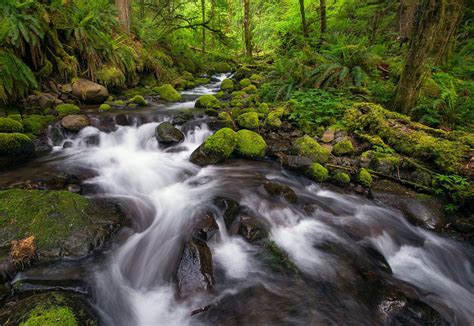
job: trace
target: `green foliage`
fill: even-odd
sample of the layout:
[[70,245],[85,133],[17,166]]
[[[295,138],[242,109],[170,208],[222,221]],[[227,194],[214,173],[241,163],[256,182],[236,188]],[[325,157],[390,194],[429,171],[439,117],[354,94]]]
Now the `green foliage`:
[[259,125],[259,121],[258,114],[255,112],[249,112],[239,115],[238,120],[239,125],[243,128],[254,130],[254,129],[258,129]]
[[104,104],[106,103],[102,104],[99,107],[99,111],[103,111],[104,112],[109,111],[113,108],[108,104]]
[[468,194],[473,192],[472,186],[467,179],[458,175],[449,175],[437,174],[434,179],[434,192],[439,195],[443,194],[452,199],[454,203],[462,203],[464,199],[468,197]]
[[243,78],[245,79],[242,79],[239,83],[241,87],[241,88],[245,88],[251,86],[252,84],[251,80],[247,78]]
[[23,127],[21,123],[17,121],[10,118],[0,118],[0,133],[22,133],[23,131]]
[[349,140],[342,140],[334,145],[332,151],[332,152],[335,156],[339,156],[350,155],[354,152],[354,149],[351,141]]
[[144,98],[144,97],[140,95],[136,95],[128,101],[130,101],[132,103],[136,104],[140,106],[147,106],[148,104],[148,103]]
[[350,184],[351,179],[349,175],[347,173],[341,172],[337,172],[332,178],[333,182],[338,185],[342,186],[346,186]]
[[237,144],[236,133],[232,129],[228,128],[224,128],[219,130],[215,133],[206,139],[204,143],[204,148],[207,152],[220,154],[223,158],[227,158],[231,155],[235,148]]
[[195,106],[197,108],[211,108],[218,109],[221,107],[221,103],[220,102],[214,95],[201,95],[197,100]]
[[363,168],[361,169],[360,169],[357,175],[357,181],[362,185],[366,187],[370,188],[371,185],[373,180],[372,181],[372,177],[370,173],[367,169]]
[[17,155],[24,154],[24,151],[30,148],[34,149],[34,145],[29,137],[23,134],[19,133],[0,133],[0,156],[5,155],[7,156],[12,155]]
[[42,326],[46,325],[51,326],[74,326],[78,325],[77,321],[74,314],[69,307],[51,307],[47,308],[37,307],[31,311],[27,320],[21,323],[20,326]]
[[79,107],[75,105],[71,104],[61,104],[57,106],[56,105],[55,109],[59,116],[62,117],[69,115],[80,114],[81,111]]
[[308,175],[314,180],[318,182],[325,182],[328,177],[328,171],[325,167],[318,163],[314,163],[312,164],[311,164],[308,171]]
[[39,115],[29,115],[25,117],[24,116],[23,123],[25,133],[28,133],[36,136],[40,134],[44,129],[46,129],[49,123],[54,121],[55,117],[51,115],[45,115],[47,116]]
[[252,159],[257,159],[262,158],[265,156],[267,145],[263,138],[258,134],[252,131],[248,130],[239,130],[236,134],[236,138],[237,142],[236,151],[241,156]]
[[29,91],[38,87],[37,82],[31,70],[28,66],[12,53],[3,51],[0,47],[0,99],[4,102],[11,102],[21,97],[25,97],[29,92]]
[[329,160],[330,151],[322,146],[316,141],[312,138],[307,135],[296,140],[293,145],[293,150],[296,154],[307,157],[313,160],[313,162],[324,164]]
[[221,85],[221,89],[224,91],[232,91],[234,88],[234,82],[230,79],[226,79],[222,81]]
[[281,127],[282,122],[281,119],[283,116],[284,112],[284,108],[279,108],[274,110],[269,113],[267,118],[265,122],[265,124],[267,127],[276,129]]
[[161,99],[168,102],[175,102],[180,100],[181,98],[181,94],[176,91],[172,85],[168,84],[165,84],[161,86],[153,89],[157,91],[160,96],[160,100]]

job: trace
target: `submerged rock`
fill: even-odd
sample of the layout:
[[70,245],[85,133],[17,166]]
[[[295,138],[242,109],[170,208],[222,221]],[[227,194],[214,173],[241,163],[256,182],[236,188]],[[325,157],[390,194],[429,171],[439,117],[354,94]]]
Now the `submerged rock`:
[[84,115],[68,115],[61,119],[61,124],[64,128],[68,130],[68,131],[77,132],[86,127],[90,125],[90,121],[88,117]]
[[290,203],[296,203],[297,201],[297,196],[295,192],[288,186],[273,182],[267,182],[264,184],[264,188],[268,195],[269,195],[273,197],[279,197],[283,198]]
[[244,214],[240,217],[240,221],[239,225],[238,234],[245,238],[248,241],[252,243],[265,239],[268,235],[268,232],[265,227],[263,223],[258,219],[256,217]]
[[178,129],[173,126],[170,122],[164,122],[157,126],[155,130],[155,134],[156,138],[160,144],[167,145],[172,145],[180,143],[185,140],[185,135]]
[[213,215],[208,213],[207,213],[202,217],[200,218],[198,223],[195,227],[192,235],[194,239],[200,240],[206,242],[212,238],[219,229],[219,227]]
[[179,265],[177,271],[177,275],[178,289],[180,297],[184,298],[197,292],[207,291],[211,290],[213,283],[213,276],[212,257],[211,252],[207,244],[201,241],[193,239],[185,244]]
[[77,97],[84,101],[85,103],[90,104],[101,104],[106,101],[109,96],[108,90],[103,86],[88,80],[84,79],[77,79],[72,85],[72,94]]

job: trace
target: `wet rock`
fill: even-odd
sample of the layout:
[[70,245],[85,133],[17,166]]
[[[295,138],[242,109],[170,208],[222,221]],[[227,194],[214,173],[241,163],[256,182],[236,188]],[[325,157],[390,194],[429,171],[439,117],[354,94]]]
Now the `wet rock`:
[[213,215],[209,213],[208,213],[204,215],[204,216],[200,218],[198,223],[195,227],[193,233],[193,238],[199,240],[204,241],[206,242],[212,238],[219,229],[218,224],[217,224]]
[[178,289],[180,297],[184,298],[197,292],[205,292],[211,290],[213,285],[213,276],[212,257],[210,249],[203,241],[193,240],[186,243],[185,245],[177,271],[177,277]]
[[17,133],[0,133],[0,169],[11,167],[19,163],[22,163],[33,157],[35,154],[35,148],[34,144],[31,139],[27,136],[23,134]]
[[68,130],[68,131],[77,132],[86,127],[90,125],[90,121],[88,117],[84,115],[68,115],[61,119],[61,124],[64,128]]
[[454,219],[453,225],[455,229],[459,232],[463,234],[467,234],[472,233],[474,232],[474,219],[464,218],[459,218],[455,220]]
[[254,243],[264,239],[268,236],[268,232],[262,222],[261,222],[256,218],[252,216],[242,215],[240,219],[238,234],[245,238],[248,242]]
[[109,96],[108,90],[103,86],[88,80],[84,79],[77,79],[72,85],[72,94],[88,104],[101,104],[106,101]]
[[241,206],[235,201],[231,199],[227,198],[217,198],[214,202],[217,207],[222,211],[222,215],[227,229],[230,229],[232,225],[236,219],[239,215],[241,210]]
[[321,138],[321,141],[325,143],[329,143],[333,141],[335,137],[335,135],[334,130],[325,130]]
[[297,196],[295,192],[288,186],[273,182],[267,182],[264,184],[264,188],[268,195],[269,195],[273,197],[278,197],[283,198],[290,203],[296,203],[297,201]]
[[180,143],[184,141],[185,137],[183,133],[172,125],[170,122],[164,122],[162,123],[156,127],[155,132],[155,136],[159,143],[165,145],[172,145]]
[[66,141],[65,143],[64,141],[63,147],[64,149],[73,147],[73,142],[71,141]]
[[126,114],[119,114],[115,116],[115,121],[117,125],[126,126],[130,126],[134,123],[133,118]]
[[81,296],[75,294],[59,292],[46,292],[48,293],[34,294],[22,299],[9,302],[0,309],[0,325],[11,325],[97,325],[98,321],[92,309]]
[[36,95],[30,95],[26,100],[26,105],[30,107],[44,110],[45,109],[53,107],[59,104],[63,103],[63,101],[59,100],[55,95],[47,93],[40,93]]
[[181,125],[193,118],[193,115],[191,111],[181,111],[174,117],[172,123],[175,125]]
[[190,161],[195,164],[201,166],[216,164],[222,161],[222,156],[217,153],[211,153],[207,152],[204,148],[204,144],[200,146],[191,154]]
[[297,170],[305,170],[310,167],[310,165],[314,162],[310,158],[302,156],[294,155],[287,155],[280,153],[277,156],[281,164],[290,169]]

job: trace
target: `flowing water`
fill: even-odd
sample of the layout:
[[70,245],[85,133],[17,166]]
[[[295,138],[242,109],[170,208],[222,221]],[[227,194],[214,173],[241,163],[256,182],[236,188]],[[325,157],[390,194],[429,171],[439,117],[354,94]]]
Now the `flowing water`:
[[[133,212],[132,230],[112,247],[103,261],[90,271],[89,280],[93,289],[93,303],[105,325],[268,325],[307,324],[370,325],[389,323],[388,311],[401,304],[396,295],[384,295],[401,289],[433,308],[451,324],[474,325],[474,255],[471,248],[409,224],[402,213],[360,196],[325,187],[281,169],[274,161],[254,162],[239,160],[222,165],[200,168],[189,162],[189,155],[212,133],[204,120],[197,120],[180,127],[186,134],[185,142],[171,148],[161,148],[154,137],[154,130],[160,121],[170,120],[180,109],[192,108],[198,95],[216,92],[220,86],[218,82],[183,93],[188,102],[155,107],[149,113],[152,119],[137,119],[129,126],[118,126],[113,130],[101,131],[94,127],[87,127],[77,135],[67,135],[55,145],[51,158],[66,171],[83,170],[90,171],[90,177],[84,182],[99,188],[102,195],[125,200]],[[175,275],[183,247],[199,217],[209,211],[214,212],[220,231],[209,241],[215,273],[215,283],[211,293],[199,293],[183,299],[177,295]],[[226,230],[222,209],[214,204],[216,197],[231,198],[245,208],[243,214],[256,219],[267,229],[269,238],[289,256],[290,266],[287,270],[269,263],[267,251],[260,245],[250,243],[235,233]],[[290,204],[281,199],[270,198],[262,189],[262,185],[269,180],[290,186],[298,196],[298,204]],[[67,141],[72,141],[72,147],[63,149],[62,144]],[[192,316],[191,312],[204,307],[203,312]]]

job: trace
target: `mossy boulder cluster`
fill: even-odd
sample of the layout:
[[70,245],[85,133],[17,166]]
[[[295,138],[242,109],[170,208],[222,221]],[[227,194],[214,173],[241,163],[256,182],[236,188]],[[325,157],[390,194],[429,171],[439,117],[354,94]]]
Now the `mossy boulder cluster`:
[[258,134],[252,131],[248,130],[239,130],[236,134],[237,144],[236,149],[236,153],[241,156],[246,158],[253,159],[261,159],[265,156],[267,145],[263,138]]
[[206,109],[210,108],[217,109],[221,108],[221,102],[213,95],[201,95],[197,100],[195,104],[196,109],[197,108],[202,108]]
[[167,102],[175,102],[180,101],[182,97],[180,93],[176,91],[176,90],[172,85],[168,84],[164,84],[164,85],[154,88],[154,92],[155,91],[160,95],[160,99],[161,99]]
[[233,90],[235,86],[234,87],[234,82],[230,79],[224,79],[221,84],[221,89],[226,92],[229,92]]
[[61,104],[57,106],[56,105],[55,110],[59,116],[59,117],[63,117],[67,115],[76,115],[81,113],[81,111],[79,107],[73,104]]
[[311,136],[306,135],[294,141],[293,148],[293,152],[298,155],[310,158],[313,162],[322,164],[326,163],[329,159],[330,155],[330,150],[322,146],[315,140]]
[[249,112],[239,115],[238,120],[239,126],[246,129],[250,129],[253,130],[258,129],[259,125],[259,118],[257,113],[255,112]]

